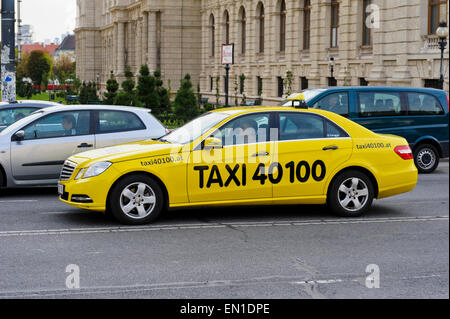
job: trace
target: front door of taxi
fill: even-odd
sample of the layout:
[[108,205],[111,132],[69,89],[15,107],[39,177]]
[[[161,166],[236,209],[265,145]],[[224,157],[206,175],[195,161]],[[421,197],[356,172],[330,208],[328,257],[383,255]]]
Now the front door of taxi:
[[206,149],[202,147],[192,152],[188,167],[188,190],[190,202],[194,202],[262,200],[272,201],[272,184],[267,181],[267,175],[266,171],[271,164],[273,153],[273,145],[270,141],[270,136],[271,113],[254,113],[236,118],[225,124],[212,135],[222,141],[222,148],[216,149]]

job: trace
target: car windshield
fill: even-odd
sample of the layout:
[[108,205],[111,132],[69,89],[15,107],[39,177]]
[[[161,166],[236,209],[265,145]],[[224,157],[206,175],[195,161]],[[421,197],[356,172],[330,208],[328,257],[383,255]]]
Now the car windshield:
[[162,137],[157,140],[165,142],[176,144],[185,144],[189,143],[193,141],[201,136],[216,125],[226,119],[229,115],[225,113],[211,112],[213,113],[207,113],[197,118],[181,127]]
[[5,135],[12,131],[16,131],[20,129],[25,125],[40,117],[42,113],[45,113],[41,110],[39,110],[24,118],[17,121],[9,126],[8,126],[1,131],[0,130],[0,135]]
[[[324,89],[308,89],[301,92],[304,96],[307,103],[321,93],[327,91]],[[285,101],[280,105],[285,106],[292,106],[292,101]]]
[[0,131],[4,130],[7,127],[24,118],[32,113],[36,110],[36,108],[24,107],[19,107],[15,108],[11,108],[5,109],[0,110]]

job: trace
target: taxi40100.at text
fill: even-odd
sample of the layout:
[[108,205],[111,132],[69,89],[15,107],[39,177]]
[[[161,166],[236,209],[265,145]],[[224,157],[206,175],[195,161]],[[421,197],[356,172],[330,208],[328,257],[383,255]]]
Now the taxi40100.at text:
[[257,107],[253,108],[230,108],[207,113],[165,136],[158,139],[120,145],[78,154],[68,159],[64,165],[59,186],[60,199],[71,206],[89,210],[110,212],[120,222],[133,225],[151,223],[166,209],[178,207],[297,204],[326,204],[336,215],[352,217],[360,216],[370,208],[374,199],[380,199],[411,191],[416,186],[418,175],[410,147],[405,139],[397,136],[377,134],[339,115],[325,111],[290,107]]

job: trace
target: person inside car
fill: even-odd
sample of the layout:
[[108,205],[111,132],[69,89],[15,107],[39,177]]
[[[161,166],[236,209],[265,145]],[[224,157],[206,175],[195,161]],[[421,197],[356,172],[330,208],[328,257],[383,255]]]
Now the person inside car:
[[69,136],[76,135],[75,126],[76,128],[76,120],[74,116],[72,115],[67,115],[63,117],[62,121],[62,125],[64,129],[64,134],[65,136]]

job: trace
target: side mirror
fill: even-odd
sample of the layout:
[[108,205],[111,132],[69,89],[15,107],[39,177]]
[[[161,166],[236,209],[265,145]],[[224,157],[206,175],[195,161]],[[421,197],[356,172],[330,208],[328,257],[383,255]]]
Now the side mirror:
[[204,149],[206,150],[219,149],[223,149],[222,140],[216,138],[210,137],[204,141]]
[[23,141],[25,137],[25,132],[22,130],[18,131],[12,136],[12,141]]

